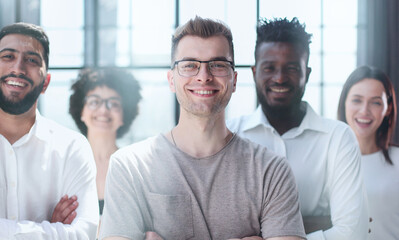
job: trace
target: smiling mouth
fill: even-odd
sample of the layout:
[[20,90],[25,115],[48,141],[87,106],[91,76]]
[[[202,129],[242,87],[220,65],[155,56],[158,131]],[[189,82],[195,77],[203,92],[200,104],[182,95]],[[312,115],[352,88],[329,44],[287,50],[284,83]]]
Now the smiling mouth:
[[217,93],[218,90],[189,90],[196,95],[201,96],[211,96]]
[[26,87],[28,84],[18,81],[11,80],[7,80],[4,82],[8,85],[16,87]]
[[272,92],[279,93],[285,93],[290,91],[290,88],[284,87],[271,87],[269,88]]
[[356,122],[363,124],[369,124],[373,121],[369,119],[362,119],[358,118],[354,120],[356,120]]
[[96,121],[103,122],[111,122],[111,119],[107,117],[96,117],[94,118]]

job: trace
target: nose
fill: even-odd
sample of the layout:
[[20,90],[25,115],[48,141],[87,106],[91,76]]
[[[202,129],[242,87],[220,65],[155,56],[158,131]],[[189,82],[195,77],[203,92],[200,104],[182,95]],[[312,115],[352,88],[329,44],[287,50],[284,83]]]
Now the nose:
[[369,106],[367,102],[364,102],[360,107],[360,112],[363,113],[367,113],[369,110]]
[[22,74],[25,75],[26,73],[26,66],[22,57],[18,57],[12,62],[11,69],[12,73],[13,73],[18,76],[18,75]]
[[272,78],[274,82],[282,84],[283,83],[286,81],[285,78],[285,76],[282,70],[276,70]]
[[107,103],[104,99],[99,106],[97,110],[100,111],[105,112],[110,110],[107,105]]
[[213,78],[213,77],[210,71],[208,63],[201,63],[201,66],[197,75],[197,81],[204,82],[208,82],[212,80]]

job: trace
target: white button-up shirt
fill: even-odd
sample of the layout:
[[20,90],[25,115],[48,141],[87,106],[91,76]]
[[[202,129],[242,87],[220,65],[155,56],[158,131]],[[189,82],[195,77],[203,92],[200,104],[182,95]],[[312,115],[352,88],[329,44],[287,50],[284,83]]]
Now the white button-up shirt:
[[[80,239],[95,239],[99,216],[95,178],[97,173],[90,145],[84,136],[61,126],[50,120],[44,118],[36,111],[36,120],[30,131],[12,145],[8,141],[4,136],[0,134],[0,239],[63,239],[67,240]],[[79,205],[76,210],[77,215],[71,225],[67,225],[60,223],[50,223],[55,206],[65,194],[69,196],[76,195]]]
[[371,240],[398,240],[399,236],[399,147],[391,146],[389,149],[389,155],[393,163],[393,166],[387,163],[383,154],[381,151],[366,155],[362,155],[362,171],[367,192],[369,204],[370,216],[372,219],[370,226],[371,231],[369,238]]
[[292,169],[297,181],[302,216],[326,216],[331,215],[332,227],[325,231],[317,231],[307,235],[307,239],[324,239],[333,240],[338,239],[363,240],[367,238],[368,226],[368,218],[367,201],[360,171],[360,153],[356,139],[352,131],[346,124],[333,120],[326,119],[319,117],[308,104],[304,102],[307,106],[306,114],[300,126],[291,129],[281,136],[269,123],[260,106],[253,114],[228,121],[228,127],[241,136],[249,139],[274,151],[278,154],[286,157]]

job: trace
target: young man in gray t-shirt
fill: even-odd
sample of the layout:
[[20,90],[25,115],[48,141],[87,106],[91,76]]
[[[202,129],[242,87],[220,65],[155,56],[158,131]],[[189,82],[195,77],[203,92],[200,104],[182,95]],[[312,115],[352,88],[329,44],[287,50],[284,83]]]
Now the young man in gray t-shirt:
[[168,80],[171,91],[175,92],[180,105],[179,124],[169,132],[132,145],[120,150],[112,156],[106,183],[105,204],[100,233],[100,239],[246,239],[264,239],[295,240],[305,238],[302,220],[299,210],[298,195],[293,175],[284,158],[278,157],[261,146],[240,138],[228,130],[225,124],[225,108],[236,86],[237,74],[234,70],[234,57],[231,31],[223,24],[217,21],[197,17],[176,30],[172,40],[172,68],[168,73]]

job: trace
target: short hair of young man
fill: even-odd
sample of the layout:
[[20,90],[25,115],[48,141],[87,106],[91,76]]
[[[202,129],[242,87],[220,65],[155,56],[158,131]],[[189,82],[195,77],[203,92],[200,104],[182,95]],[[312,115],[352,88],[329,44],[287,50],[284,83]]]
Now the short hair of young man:
[[0,40],[5,36],[11,34],[20,34],[33,37],[34,38],[38,41],[40,42],[43,47],[44,51],[43,55],[46,66],[46,70],[48,70],[49,58],[49,40],[47,35],[41,27],[30,23],[18,22],[20,23],[15,23],[7,26],[0,30]]
[[272,20],[262,19],[258,22],[257,33],[257,38],[255,48],[255,61],[257,62],[258,58],[257,55],[258,49],[262,43],[267,42],[282,42],[294,44],[307,53],[307,63],[309,59],[309,47],[311,40],[312,34],[310,34],[305,31],[306,25],[300,23],[298,19],[295,17],[290,21],[286,18],[276,18]]
[[123,116],[123,124],[117,131],[117,137],[120,138],[128,131],[133,121],[138,114],[138,104],[142,97],[140,93],[141,88],[138,82],[131,73],[123,69],[111,68],[105,69],[83,69],[79,74],[71,89],[73,92],[70,98],[70,103],[69,112],[83,135],[87,136],[87,127],[81,119],[81,116],[84,105],[85,98],[88,92],[98,87],[105,86],[116,91],[120,95],[122,104]]
[[393,163],[388,153],[388,149],[392,139],[394,132],[396,124],[397,113],[395,92],[392,84],[388,76],[381,70],[373,67],[367,66],[361,66],[354,70],[350,75],[344,85],[342,91],[339,101],[338,110],[338,119],[346,123],[347,123],[345,112],[346,112],[345,103],[349,92],[353,85],[367,78],[374,79],[382,83],[384,87],[387,97],[387,102],[388,106],[391,110],[388,116],[385,116],[380,126],[377,130],[376,137],[376,142],[377,146],[381,148],[385,158],[386,162],[392,165]]
[[232,58],[233,64],[234,66],[234,52],[232,32],[228,26],[222,22],[218,20],[214,20],[200,17],[196,16],[194,19],[190,19],[187,23],[177,28],[172,38],[171,59],[172,64],[174,63],[175,59],[176,50],[179,42],[184,36],[197,36],[203,38],[208,38],[214,36],[224,36],[227,40],[229,44],[230,51]]

